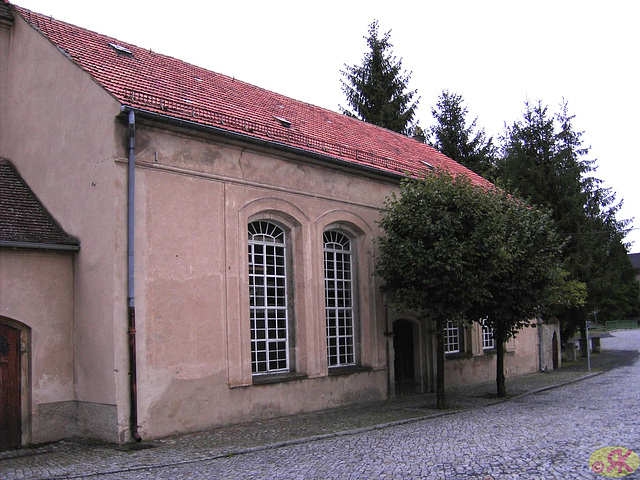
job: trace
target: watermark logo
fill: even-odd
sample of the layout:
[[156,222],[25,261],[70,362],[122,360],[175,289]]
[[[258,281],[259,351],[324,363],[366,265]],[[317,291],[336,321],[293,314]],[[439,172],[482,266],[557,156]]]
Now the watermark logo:
[[624,447],[614,446],[600,448],[592,453],[589,459],[589,465],[592,471],[603,476],[614,478],[621,477],[631,474],[639,468],[640,464],[640,458],[637,453]]

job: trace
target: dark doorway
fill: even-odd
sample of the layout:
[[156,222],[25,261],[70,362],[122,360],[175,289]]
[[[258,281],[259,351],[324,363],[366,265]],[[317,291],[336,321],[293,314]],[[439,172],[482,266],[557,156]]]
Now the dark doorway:
[[0,323],[0,449],[21,446],[21,400],[20,389],[21,385],[20,358],[20,331]]
[[414,341],[413,326],[411,322],[404,320],[398,320],[393,323],[394,338],[393,336],[394,354],[395,390],[397,396],[409,395],[415,393],[415,376],[414,353]]
[[555,332],[553,333],[552,342],[552,360],[553,368],[554,370],[559,368],[559,349],[557,333]]

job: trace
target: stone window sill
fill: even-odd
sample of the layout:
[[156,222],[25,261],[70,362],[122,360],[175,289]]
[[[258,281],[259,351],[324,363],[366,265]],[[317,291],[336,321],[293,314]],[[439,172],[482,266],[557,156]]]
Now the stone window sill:
[[328,372],[329,376],[347,375],[357,373],[373,371],[370,367],[360,366],[355,365],[353,366],[331,367],[330,366]]
[[291,373],[273,374],[257,375],[253,375],[252,379],[253,385],[263,385],[279,383],[283,383],[293,381],[301,380],[307,378],[307,375],[301,373],[289,372]]

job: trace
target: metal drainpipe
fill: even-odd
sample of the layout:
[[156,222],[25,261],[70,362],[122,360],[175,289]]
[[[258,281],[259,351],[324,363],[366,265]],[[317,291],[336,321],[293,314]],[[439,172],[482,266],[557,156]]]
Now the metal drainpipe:
[[129,109],[128,114],[128,212],[127,231],[128,253],[128,321],[130,373],[130,425],[132,437],[139,443],[142,439],[138,432],[137,407],[137,372],[136,349],[135,308],[134,259],[134,222],[135,200],[135,112]]

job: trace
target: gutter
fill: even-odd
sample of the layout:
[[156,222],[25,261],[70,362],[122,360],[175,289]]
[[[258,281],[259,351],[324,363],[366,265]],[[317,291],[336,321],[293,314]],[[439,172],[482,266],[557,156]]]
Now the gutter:
[[257,138],[249,135],[231,131],[218,127],[207,125],[162,114],[147,110],[126,106],[122,106],[122,111],[135,112],[139,118],[144,118],[162,122],[177,127],[218,135],[228,139],[239,141],[257,146],[264,147],[287,153],[304,156],[327,163],[359,170],[385,177],[400,180],[406,178],[408,174],[400,173],[396,173],[368,165],[340,159],[333,156],[326,155],[306,150],[302,148],[292,146],[279,142]]
[[128,191],[127,234],[128,256],[127,264],[128,278],[127,308],[128,314],[129,356],[130,378],[130,423],[131,435],[139,443],[142,439],[138,431],[137,406],[137,370],[136,347],[135,308],[135,288],[134,277],[135,257],[134,246],[135,178],[135,112],[122,106],[120,110],[128,112]]
[[31,242],[9,241],[0,241],[0,248],[20,248],[29,249],[50,250],[61,251],[76,252],[80,250],[80,246],[76,245],[55,244],[43,243]]

